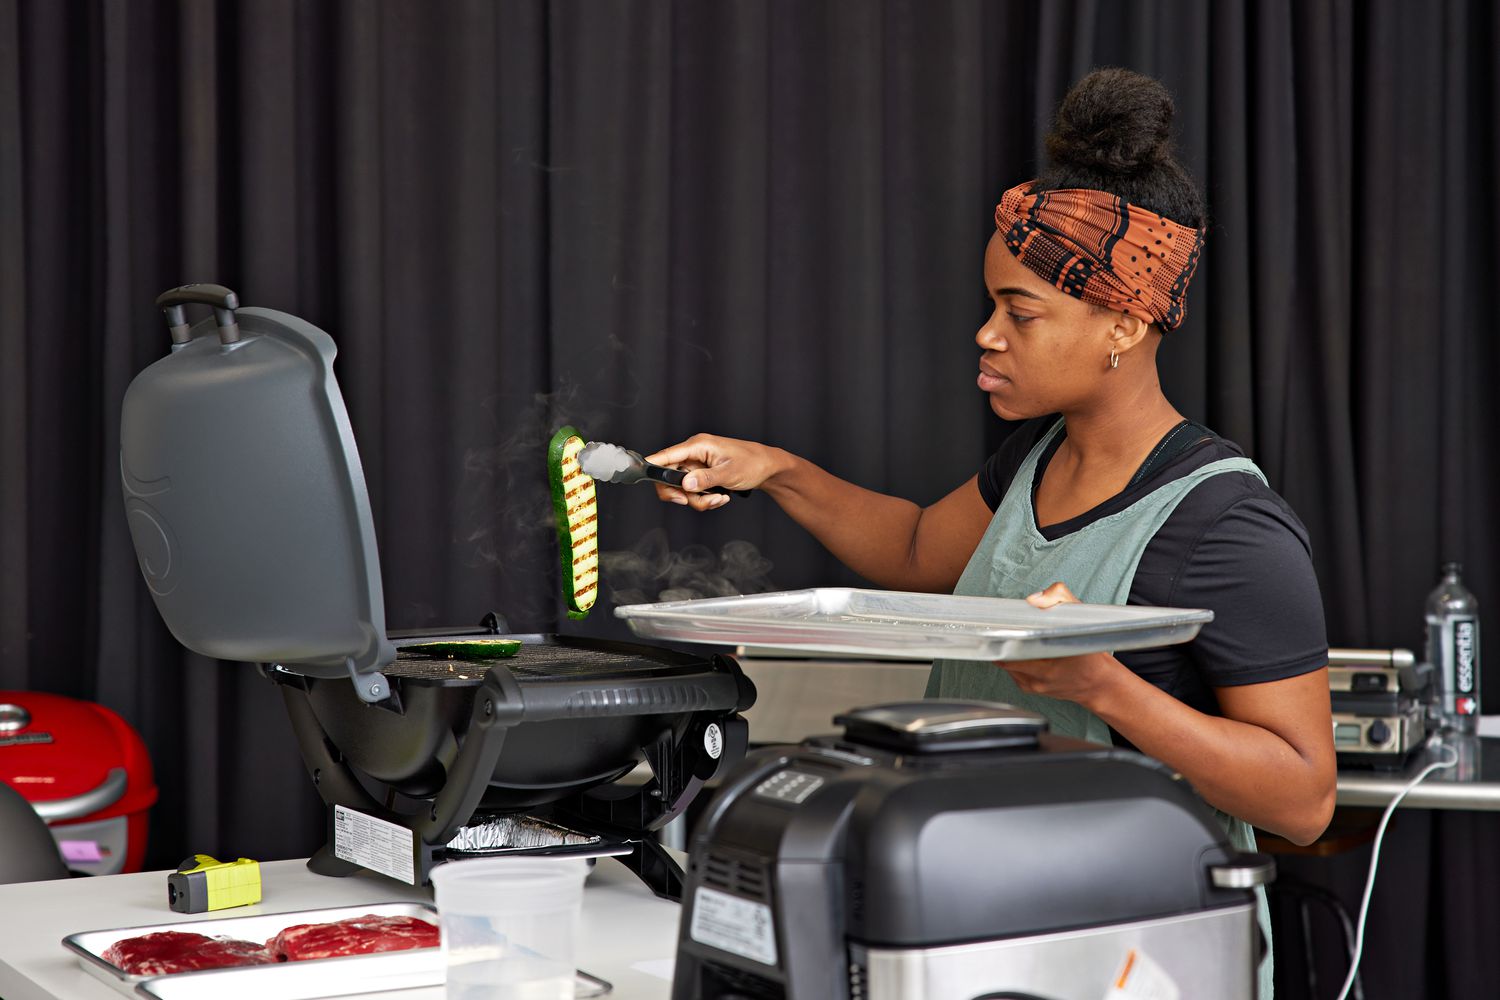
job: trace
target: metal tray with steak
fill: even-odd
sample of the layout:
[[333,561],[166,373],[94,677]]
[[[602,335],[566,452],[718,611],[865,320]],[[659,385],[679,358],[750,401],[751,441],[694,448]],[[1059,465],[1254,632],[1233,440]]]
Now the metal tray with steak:
[[[80,932],[64,938],[62,944],[77,955],[82,968],[125,995],[181,1000],[210,997],[216,1000],[259,1000],[266,997],[301,1000],[442,985],[446,973],[435,935],[430,946],[365,953],[349,952],[368,945],[370,934],[402,927],[398,934],[409,937],[417,920],[436,926],[437,913],[429,903],[398,902],[242,916]],[[248,954],[245,964],[160,975],[128,973],[104,957],[118,944],[134,939],[161,934],[201,935],[219,942],[263,946],[265,961]],[[611,985],[580,971],[576,989],[576,997],[603,996]],[[277,960],[277,948],[296,954],[296,961]],[[349,933],[351,924],[365,927],[365,933]]]
[[[405,990],[443,985],[445,972],[440,952],[426,949],[244,968],[215,970],[204,973],[151,978],[136,986],[135,995],[160,1000],[263,1000],[271,996],[281,1000],[309,1000],[383,990]],[[612,984],[581,971],[575,976],[575,1000],[607,996],[613,989]]]
[[[154,925],[80,932],[64,938],[62,944],[76,954],[85,969],[126,994],[133,994],[137,985],[149,979],[179,979],[199,976],[208,970],[241,972],[258,967],[262,968],[284,963],[269,945],[280,940],[283,934],[293,930],[293,940],[307,938],[295,930],[310,925],[338,925],[342,922],[370,917],[382,922],[398,922],[407,928],[416,920],[432,928],[426,963],[438,968],[441,981],[441,958],[437,943],[437,914],[431,904],[402,902],[268,914],[212,918]],[[190,971],[164,973],[182,945],[194,945],[211,963]],[[120,959],[128,957],[138,960],[131,971],[121,968]]]

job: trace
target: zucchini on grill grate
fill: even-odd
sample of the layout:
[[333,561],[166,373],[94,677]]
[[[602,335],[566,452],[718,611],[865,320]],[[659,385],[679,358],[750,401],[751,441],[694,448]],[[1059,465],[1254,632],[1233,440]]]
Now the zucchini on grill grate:
[[599,578],[598,513],[594,480],[582,472],[577,456],[585,443],[574,428],[567,425],[556,432],[548,446],[548,472],[559,540],[563,591],[570,618],[579,619],[585,618],[597,599]]

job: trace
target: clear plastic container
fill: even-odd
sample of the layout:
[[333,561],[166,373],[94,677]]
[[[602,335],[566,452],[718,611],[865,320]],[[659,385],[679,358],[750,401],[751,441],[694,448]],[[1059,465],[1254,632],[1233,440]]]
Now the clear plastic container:
[[449,1000],[573,1000],[575,984],[576,932],[588,862],[582,859],[508,857],[454,861],[435,868],[431,874],[440,921]]

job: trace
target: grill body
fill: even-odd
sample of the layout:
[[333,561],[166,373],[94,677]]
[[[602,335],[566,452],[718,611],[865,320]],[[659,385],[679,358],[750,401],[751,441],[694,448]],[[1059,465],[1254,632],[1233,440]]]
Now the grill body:
[[[680,892],[681,872],[649,836],[684,809],[706,780],[743,754],[747,737],[739,712],[753,702],[753,689],[734,660],[551,635],[526,635],[515,659],[476,662],[419,660],[397,653],[403,641],[440,637],[387,634],[372,510],[351,423],[333,369],[337,349],[328,334],[299,318],[270,309],[240,308],[236,294],[220,285],[187,285],[159,296],[171,335],[171,351],[136,376],[122,402],[120,470],[126,516],[145,584],[174,637],[203,656],[253,663],[279,686],[309,775],[329,809],[329,843],[309,862],[313,870],[336,876],[366,868],[421,883],[460,829],[489,813],[539,810],[596,834],[600,853],[621,853],[664,896]],[[449,633],[453,637],[500,634],[506,628],[493,612],[481,627]],[[651,767],[649,781],[624,787],[615,781],[643,760]],[[213,307],[213,318],[189,325],[183,310],[195,302]]]

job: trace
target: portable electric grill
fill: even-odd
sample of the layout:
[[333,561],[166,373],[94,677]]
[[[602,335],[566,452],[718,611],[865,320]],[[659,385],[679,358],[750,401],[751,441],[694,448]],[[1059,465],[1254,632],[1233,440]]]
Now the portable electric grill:
[[[329,811],[327,845],[308,862],[314,872],[340,876],[364,867],[416,885],[425,882],[432,864],[450,855],[523,851],[619,856],[660,895],[680,897],[683,873],[650,835],[683,811],[705,782],[742,757],[748,736],[740,713],[754,702],[754,688],[731,657],[700,657],[656,647],[547,634],[522,634],[516,656],[477,661],[426,657],[409,648],[423,642],[506,634],[504,620],[491,612],[477,628],[386,635],[373,517],[352,429],[332,368],[336,346],[327,334],[293,315],[239,306],[233,291],[201,283],[174,289],[159,297],[171,332],[172,352],[140,373],[124,396],[121,423],[121,469],[126,512],[142,573],[163,618],[179,642],[205,656],[255,663],[282,692],[305,764]],[[192,302],[213,306],[214,317],[189,326],[183,308]],[[619,781],[644,759],[652,773],[644,784]]]

